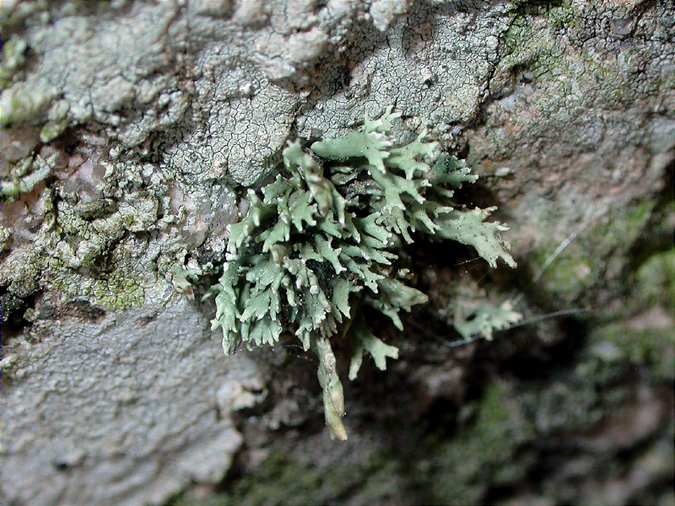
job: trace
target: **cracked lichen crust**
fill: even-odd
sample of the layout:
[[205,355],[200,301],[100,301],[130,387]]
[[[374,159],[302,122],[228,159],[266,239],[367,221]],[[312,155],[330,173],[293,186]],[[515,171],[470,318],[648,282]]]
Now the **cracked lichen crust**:
[[227,177],[241,185],[252,185],[271,172],[265,161],[280,152],[292,129],[295,117],[306,102],[308,84],[316,79],[317,69],[351,42],[351,27],[368,18],[378,30],[384,30],[408,9],[408,2],[354,2],[335,0],[326,3],[247,0],[243,2],[216,1],[168,2],[153,3],[118,0],[110,2],[47,2],[38,0],[3,4],[0,19],[4,39],[8,38],[0,70],[0,126],[34,125],[42,127],[42,141],[52,142],[68,127],[92,124],[105,131],[118,154],[130,149],[143,149],[144,143],[158,136],[165,137],[161,149],[166,169],[199,178]]
[[[508,13],[510,6],[506,3],[472,2],[417,2],[407,15],[395,18],[385,35],[367,25],[354,28],[360,32],[353,38],[359,41],[347,53],[349,59],[343,63],[340,71],[349,75],[346,79],[337,72],[336,76],[347,81],[348,85],[334,90],[322,89],[317,98],[317,107],[303,113],[298,122],[300,135],[309,136],[315,129],[332,136],[357,123],[365,113],[375,115],[389,104],[396,104],[396,108],[413,121],[419,119],[433,126],[434,134],[445,143],[453,141],[462,124],[475,116],[485,96],[487,85],[499,56],[499,46],[502,34],[508,29]],[[387,2],[373,2],[372,11]],[[325,84],[325,89],[335,85],[331,82]]]
[[378,368],[385,369],[387,357],[397,358],[397,350],[368,331],[356,306],[369,307],[388,317],[399,330],[404,329],[399,313],[427,301],[425,294],[408,285],[399,267],[400,252],[417,234],[457,241],[474,247],[493,268],[499,258],[512,267],[516,265],[499,235],[508,228],[498,223],[484,222],[489,210],[462,210],[453,203],[454,190],[475,179],[463,163],[449,156],[440,156],[438,144],[427,139],[425,130],[409,143],[399,144],[392,134],[392,122],[400,116],[387,111],[377,120],[366,119],[362,127],[342,137],[314,142],[308,151],[298,142],[290,143],[284,151],[282,172],[259,192],[248,190],[248,214],[239,222],[230,226],[226,261],[219,283],[214,287],[216,307],[213,328],[222,328],[224,353],[231,354],[242,342],[249,347],[276,344],[284,331],[292,331],[306,350],[312,349],[319,356],[319,379],[324,392],[326,421],[335,437],[346,439],[343,423],[344,399],[329,339],[345,333],[354,318],[360,321],[354,326],[355,353],[350,368],[350,378],[355,378],[365,353],[372,355]]

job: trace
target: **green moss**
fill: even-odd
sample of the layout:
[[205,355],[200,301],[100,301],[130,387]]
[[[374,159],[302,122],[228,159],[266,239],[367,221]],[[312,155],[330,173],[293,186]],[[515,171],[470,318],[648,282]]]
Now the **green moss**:
[[545,269],[539,284],[550,297],[569,302],[579,299],[588,289],[606,281],[608,276],[618,276],[615,266],[626,261],[625,256],[632,244],[636,241],[651,215],[655,202],[651,200],[646,200],[626,209],[617,210],[607,217],[607,222],[588,229],[551,262],[550,260],[561,243],[551,243],[540,249],[532,256],[535,272]]
[[422,471],[428,476],[420,482],[424,485],[422,493],[427,495],[424,501],[433,504],[481,504],[482,497],[489,486],[509,483],[522,477],[527,468],[522,465],[514,462],[514,454],[519,445],[527,438],[529,429],[510,409],[511,403],[509,390],[501,384],[492,384],[488,388],[478,406],[475,420],[449,440],[440,441],[435,445],[431,445],[430,452],[431,468]]
[[578,14],[572,3],[573,2],[565,1],[562,5],[550,9],[547,14],[550,25],[554,30],[571,29],[576,28],[578,24]]
[[313,490],[314,494],[320,488],[321,480],[321,474],[315,469],[311,469],[289,460],[280,454],[276,454],[266,460],[253,476],[245,478],[236,484],[229,501],[224,501],[223,505],[229,504],[247,506],[271,506],[275,505],[302,506],[308,498],[306,493]]
[[[598,271],[599,265],[594,262],[592,257],[585,255],[581,252],[574,254],[570,252],[556,259],[554,265],[547,271],[542,279],[541,286],[545,287],[546,293],[561,297],[566,300],[574,299],[598,281]],[[551,247],[533,256],[535,263],[543,267],[547,259],[554,253],[555,249]]]
[[607,325],[598,329],[592,334],[591,339],[595,346],[596,354],[602,360],[609,363],[627,363],[633,366],[641,367],[657,381],[665,381],[672,382],[675,377],[675,335],[671,328],[662,329],[656,328],[649,328],[637,329],[624,322],[620,322]]
[[675,319],[675,248],[671,250],[654,255],[647,260],[638,270],[636,274],[636,285],[635,296],[643,307],[658,305],[663,305]]
[[514,6],[513,14],[517,16],[532,15],[545,15],[552,9],[559,7],[565,3],[565,0],[512,0],[511,4]]
[[173,501],[170,506],[300,506],[326,504],[335,504],[341,497],[353,492],[356,487],[363,486],[355,493],[363,504],[380,504],[398,495],[392,479],[398,472],[396,464],[389,459],[384,459],[374,456],[361,465],[357,464],[333,465],[328,470],[300,463],[276,451],[256,469],[232,484],[231,488],[226,492],[214,495],[205,500],[198,499],[185,495]]

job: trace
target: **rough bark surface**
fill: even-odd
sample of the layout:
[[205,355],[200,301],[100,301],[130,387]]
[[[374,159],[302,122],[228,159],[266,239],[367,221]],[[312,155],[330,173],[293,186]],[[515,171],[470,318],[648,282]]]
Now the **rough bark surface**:
[[[672,411],[674,284],[672,177],[675,149],[675,7],[666,0],[542,1],[338,0],[34,1],[0,1],[0,33],[3,46],[0,85],[0,319],[3,344],[0,425],[0,505],[137,505],[378,504],[673,505]],[[244,212],[237,197],[272,174],[286,140],[338,134],[392,105],[403,114],[405,130],[428,129],[444,148],[463,155],[482,177],[469,204],[499,205],[520,267],[514,272],[492,271],[459,249],[416,251],[420,288],[431,295],[431,305],[409,317],[403,336],[383,327],[380,333],[401,346],[401,358],[387,374],[370,369],[346,390],[351,439],[345,444],[330,442],[324,429],[314,363],[290,345],[226,360],[208,323],[214,307],[189,298],[205,287],[185,285],[185,269],[213,278],[223,260],[227,226]],[[450,349],[453,305],[483,297],[515,300],[526,322],[493,341]]]

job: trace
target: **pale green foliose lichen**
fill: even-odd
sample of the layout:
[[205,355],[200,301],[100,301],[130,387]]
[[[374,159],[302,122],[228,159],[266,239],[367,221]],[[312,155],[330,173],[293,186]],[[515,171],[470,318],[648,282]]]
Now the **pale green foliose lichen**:
[[0,64],[0,89],[4,89],[11,81],[12,75],[16,70],[18,68],[25,63],[25,55],[27,48],[27,44],[23,39],[17,38],[12,38],[6,42],[2,49],[2,60]]
[[514,310],[511,302],[507,300],[499,305],[491,304],[487,302],[482,302],[476,307],[469,310],[461,305],[457,305],[455,309],[454,322],[454,326],[464,339],[468,340],[474,336],[479,335],[490,341],[493,337],[493,332],[510,328],[522,320],[522,315]]
[[366,120],[363,126],[345,136],[316,142],[307,150],[298,142],[290,143],[283,153],[283,166],[275,180],[258,191],[248,190],[249,213],[238,223],[231,225],[224,272],[214,289],[217,312],[212,327],[222,329],[225,354],[233,353],[242,343],[248,347],[276,344],[283,332],[293,332],[306,350],[312,350],[319,358],[318,379],[324,391],[325,418],[333,436],[346,440],[347,433],[343,423],[344,397],[330,340],[350,338],[354,349],[348,376],[354,380],[366,354],[370,355],[379,369],[386,369],[386,358],[398,358],[398,349],[383,342],[369,330],[361,313],[366,306],[386,315],[400,331],[403,327],[399,313],[427,301],[426,294],[406,284],[397,266],[401,250],[418,235],[454,240],[474,247],[494,268],[499,257],[510,266],[516,265],[499,234],[507,228],[498,223],[484,221],[493,209],[459,210],[453,202],[453,192],[476,179],[462,161],[440,153],[438,144],[427,139],[425,131],[408,144],[397,145],[391,131],[392,122],[399,116],[388,111],[378,120]]

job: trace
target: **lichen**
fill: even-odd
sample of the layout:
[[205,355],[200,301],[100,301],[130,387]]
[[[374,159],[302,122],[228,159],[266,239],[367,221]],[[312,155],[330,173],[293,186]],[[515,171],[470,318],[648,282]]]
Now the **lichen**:
[[499,235],[506,227],[496,222],[484,221],[494,209],[461,210],[453,200],[454,191],[477,179],[462,161],[440,153],[438,144],[427,139],[426,131],[407,144],[398,144],[392,134],[392,122],[399,116],[388,111],[377,120],[366,119],[362,127],[342,137],[315,142],[309,151],[298,142],[290,143],[284,151],[280,174],[260,192],[249,190],[247,196],[249,207],[246,217],[230,227],[227,257],[219,283],[212,288],[217,308],[213,328],[222,328],[224,352],[230,354],[243,344],[249,347],[275,344],[285,331],[294,332],[306,351],[311,349],[319,358],[319,380],[323,389],[326,420],[333,435],[345,440],[343,392],[330,340],[350,336],[355,346],[349,376],[355,379],[365,354],[371,355],[380,369],[386,368],[386,358],[397,358],[397,349],[374,336],[365,323],[363,310],[374,310],[388,317],[399,330],[403,329],[400,313],[428,300],[425,294],[408,285],[404,269],[400,269],[402,251],[421,234],[433,239],[449,239],[472,246],[494,268],[500,258],[509,265],[515,265]]
[[565,1],[559,6],[550,9],[547,14],[548,20],[551,26],[555,30],[567,30],[575,28],[578,23],[579,14],[571,1]]
[[25,63],[25,55],[27,48],[27,44],[23,39],[17,38],[12,38],[4,44],[2,54],[2,61],[0,65],[0,89],[4,89],[11,81],[12,76],[15,71]]
[[51,104],[55,91],[44,84],[38,83],[20,83],[4,90],[0,96],[0,127],[14,126],[35,123],[41,121],[44,115]]
[[495,331],[507,329],[521,320],[522,315],[514,310],[511,301],[507,300],[498,305],[491,304],[484,301],[479,304],[475,307],[469,309],[462,305],[457,305],[455,313],[454,325],[463,338],[467,340],[476,335],[482,335],[486,340],[491,340]]
[[49,163],[38,156],[34,162],[28,158],[26,168],[35,166],[34,171],[27,172],[20,177],[16,177],[11,180],[4,180],[0,179],[0,201],[5,200],[14,200],[22,194],[31,192],[50,175],[51,168]]
[[68,120],[64,118],[59,120],[51,121],[45,124],[45,126],[41,129],[40,134],[40,138],[42,142],[47,143],[57,138],[64,132],[68,125]]
[[66,300],[72,300],[85,299],[92,305],[108,310],[121,311],[142,305],[145,300],[145,292],[138,278],[138,274],[133,272],[125,266],[116,266],[114,272],[105,279],[97,279],[89,277],[83,277],[74,278],[71,272],[64,266],[52,265],[49,273],[51,286],[59,291]]
[[7,228],[0,226],[0,253],[2,253],[6,249],[8,244],[11,237],[11,231]]

